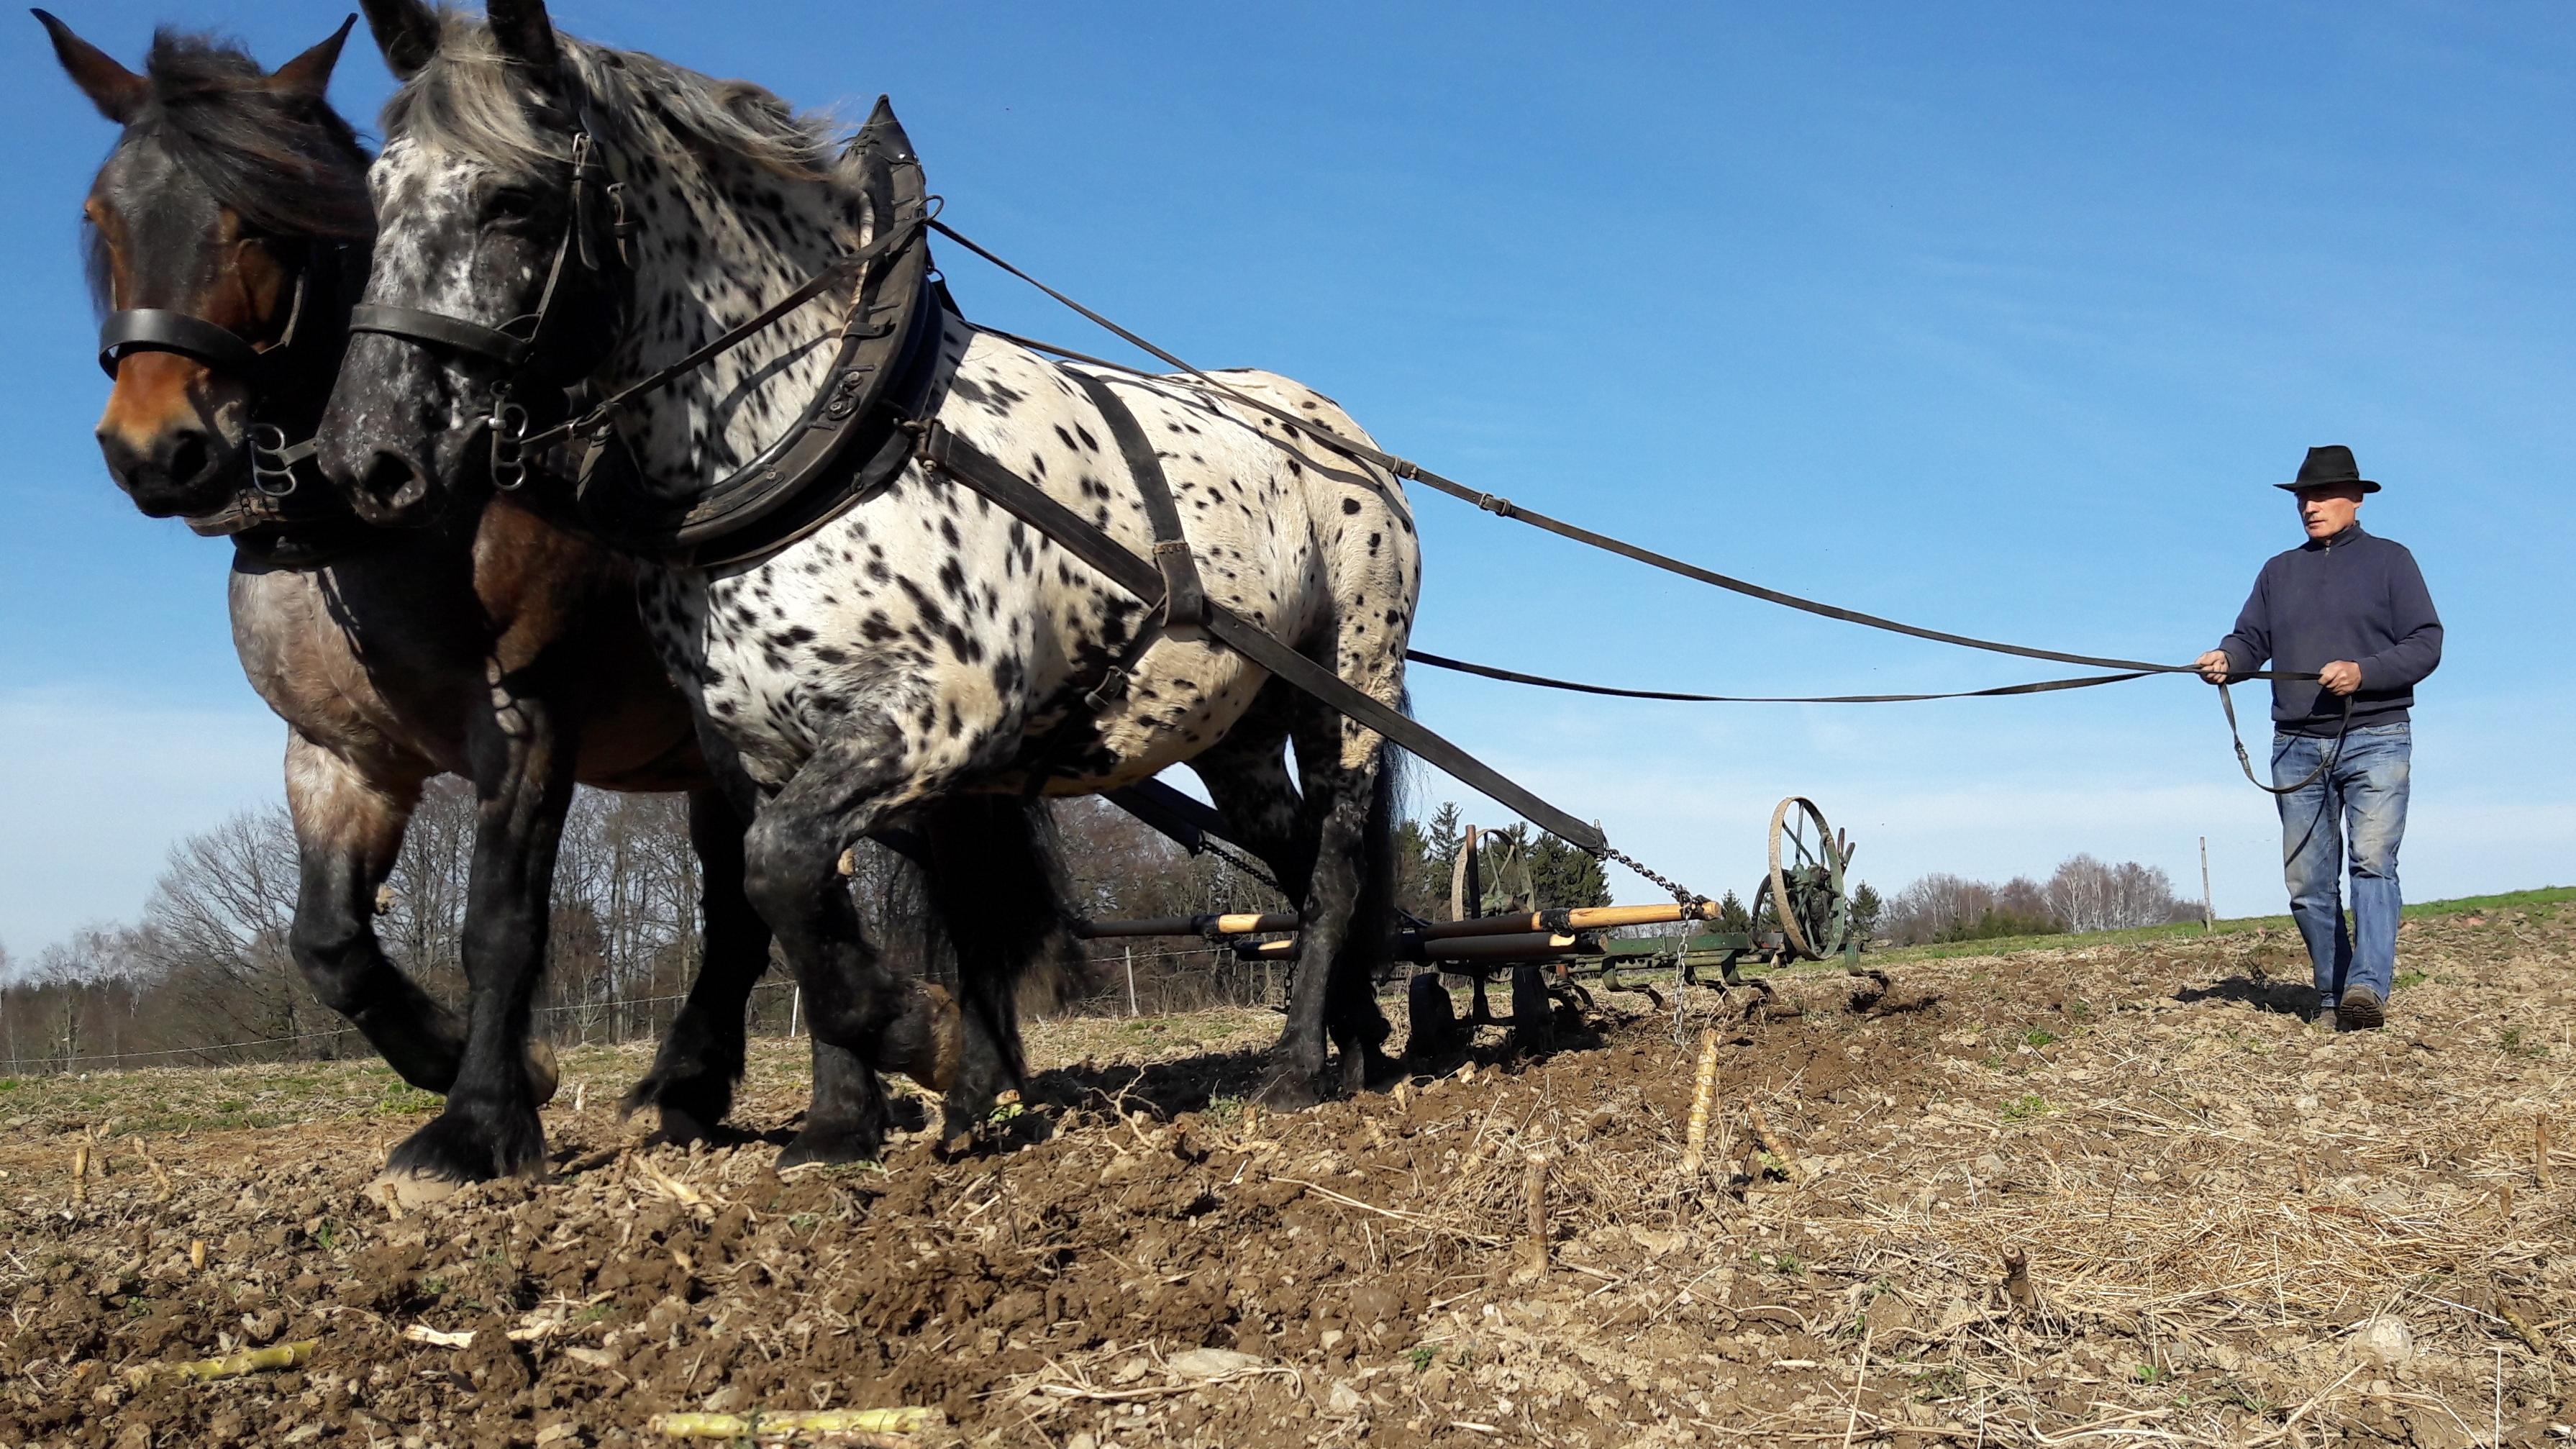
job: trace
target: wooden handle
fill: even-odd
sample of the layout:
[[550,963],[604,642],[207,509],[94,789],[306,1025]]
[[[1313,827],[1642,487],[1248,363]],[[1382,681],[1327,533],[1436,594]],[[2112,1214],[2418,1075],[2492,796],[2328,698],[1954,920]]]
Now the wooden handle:
[[1090,939],[1156,936],[1228,936],[1293,931],[1299,928],[1299,917],[1294,913],[1275,914],[1234,913],[1230,914],[1081,922],[1076,929],[1078,935]]

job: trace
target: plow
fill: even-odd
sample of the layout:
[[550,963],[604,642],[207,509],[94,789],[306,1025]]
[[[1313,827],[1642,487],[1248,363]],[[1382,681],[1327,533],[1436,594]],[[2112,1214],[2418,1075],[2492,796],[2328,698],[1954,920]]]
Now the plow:
[[[1407,920],[1394,939],[1393,961],[1414,968],[1407,989],[1414,1055],[1453,1050],[1478,1026],[1506,1027],[1523,1051],[1551,1051],[1571,1014],[1592,1008],[1590,988],[1657,995],[1651,980],[1666,977],[1677,986],[1750,987],[1766,999],[1772,990],[1762,976],[1745,972],[1839,959],[1847,972],[1886,984],[1884,975],[1865,967],[1847,882],[1854,844],[1803,795],[1780,800],[1769,818],[1767,870],[1735,912],[1707,899],[1639,905],[1552,906],[1537,897],[1521,829],[1464,828],[1453,862],[1448,921]],[[1300,920],[1295,913],[1228,913],[1084,922],[1079,933],[1089,939],[1198,937],[1248,960],[1296,961]],[[1510,1013],[1497,1016],[1488,995],[1496,977],[1508,977]],[[1449,992],[1452,977],[1470,984],[1470,1003],[1462,1015]]]

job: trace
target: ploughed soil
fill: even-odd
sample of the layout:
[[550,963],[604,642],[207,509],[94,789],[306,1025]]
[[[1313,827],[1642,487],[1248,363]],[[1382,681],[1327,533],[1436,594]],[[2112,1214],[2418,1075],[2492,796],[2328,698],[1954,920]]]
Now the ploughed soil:
[[[1243,1107],[1277,1018],[1259,1011],[1033,1027],[1041,1079],[1000,1133],[1051,1137],[1015,1152],[943,1162],[915,1130],[875,1166],[772,1172],[775,1144],[802,1103],[802,1043],[761,1042],[737,1119],[768,1139],[694,1152],[651,1146],[613,1107],[643,1056],[610,1048],[567,1052],[548,1181],[493,1184],[396,1221],[361,1195],[387,1147],[437,1105],[366,1063],[24,1078],[0,1096],[0,1446],[642,1444],[654,1413],[920,1405],[943,1415],[919,1441],[1068,1446],[1815,1443],[2534,1443],[2576,1422],[2576,1140],[2557,1121],[2576,1094],[2576,913],[2546,905],[2411,921],[2389,1029],[2327,1038],[2303,1024],[2305,962],[2293,940],[2240,935],[1900,964],[1884,992],[1835,974],[1783,974],[1775,991],[1600,991],[1552,1055],[1520,1056],[1494,1028],[1393,1091],[1281,1117]],[[154,1366],[310,1339],[302,1366],[196,1383]],[[1716,1043],[1704,1164],[1682,1167],[1703,1032]]]

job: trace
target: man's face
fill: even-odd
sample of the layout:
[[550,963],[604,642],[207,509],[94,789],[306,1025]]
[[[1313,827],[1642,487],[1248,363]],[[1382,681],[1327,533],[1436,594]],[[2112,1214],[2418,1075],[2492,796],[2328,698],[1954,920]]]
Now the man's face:
[[2356,483],[2296,489],[2295,496],[2302,522],[2308,538],[2321,540],[2335,536],[2353,524],[2364,497],[2364,490]]

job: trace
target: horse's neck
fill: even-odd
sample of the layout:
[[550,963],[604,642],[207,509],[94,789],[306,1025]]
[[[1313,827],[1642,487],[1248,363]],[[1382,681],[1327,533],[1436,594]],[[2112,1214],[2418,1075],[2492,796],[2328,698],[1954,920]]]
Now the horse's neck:
[[[694,156],[660,176],[640,214],[632,338],[618,369],[631,378],[672,362],[750,318],[863,241],[852,194],[826,182],[788,180],[737,162],[702,165]],[[823,345],[836,331],[844,298],[835,294],[808,305],[635,406],[629,437],[654,493],[685,500],[766,447],[788,427],[822,386],[834,349]]]

